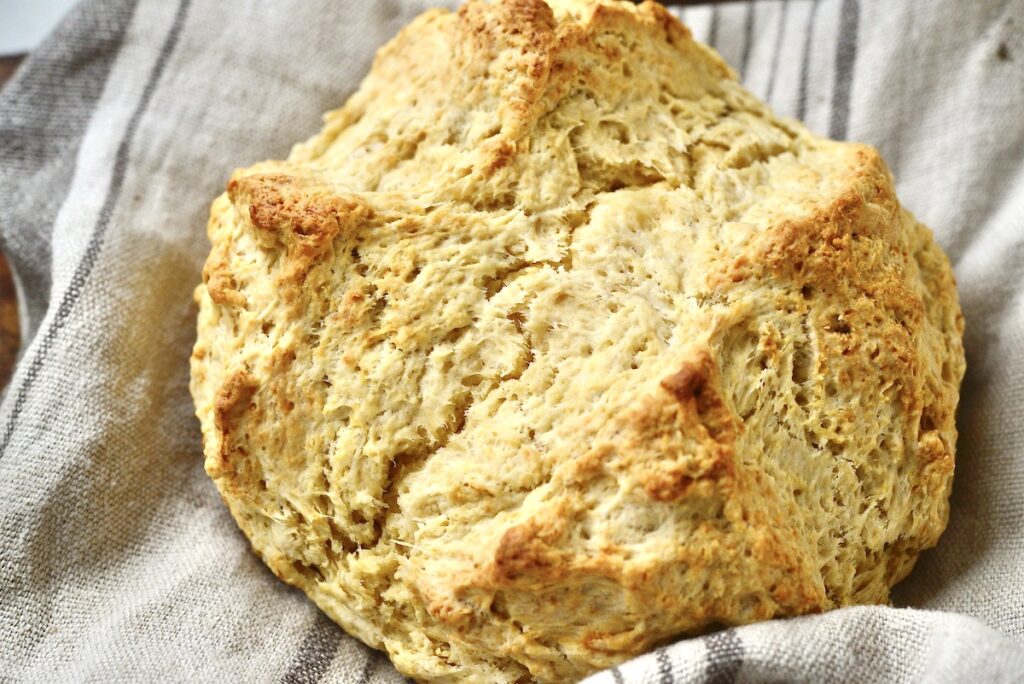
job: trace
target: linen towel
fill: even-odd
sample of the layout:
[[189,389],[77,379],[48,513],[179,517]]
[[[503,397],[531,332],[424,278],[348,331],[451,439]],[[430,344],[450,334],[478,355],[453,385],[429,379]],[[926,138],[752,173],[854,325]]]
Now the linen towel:
[[[0,239],[17,275],[25,339],[24,352],[0,406],[0,681],[253,681],[381,683],[403,681],[384,657],[345,635],[298,592],[278,582],[252,553],[203,471],[199,433],[187,388],[195,311],[190,297],[208,248],[204,231],[209,202],[221,191],[233,167],[287,155],[290,145],[318,131],[320,112],[339,106],[364,75],[377,48],[432,1],[282,0],[84,0],[0,93]],[[897,607],[863,607],[743,627],[677,643],[593,677],[592,682],[935,682],[1024,681],[1024,186],[1024,0],[910,2],[906,0],[759,0],[676,9],[698,38],[712,44],[779,113],[804,119],[818,133],[876,144],[894,172],[901,201],[933,230],[955,265],[966,322],[967,372],[958,419],[960,434],[949,530],[894,594]]]

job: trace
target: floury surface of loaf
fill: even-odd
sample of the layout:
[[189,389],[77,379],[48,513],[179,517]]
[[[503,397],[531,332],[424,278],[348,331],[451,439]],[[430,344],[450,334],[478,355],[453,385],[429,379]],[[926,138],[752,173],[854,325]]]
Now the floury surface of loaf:
[[954,415],[963,368],[962,320],[949,263],[926,228],[898,205],[890,174],[873,148],[817,138],[795,121],[780,120],[736,82],[735,74],[658,4],[522,0],[472,1],[456,13],[428,11],[383,48],[359,91],[287,159],[238,170],[212,208],[191,385],[204,436],[206,467],[254,548],[279,577],[299,587],[351,634],[387,652],[401,672],[423,681],[564,682],[617,663],[675,635],[859,603],[881,603],[946,526],[956,438]]

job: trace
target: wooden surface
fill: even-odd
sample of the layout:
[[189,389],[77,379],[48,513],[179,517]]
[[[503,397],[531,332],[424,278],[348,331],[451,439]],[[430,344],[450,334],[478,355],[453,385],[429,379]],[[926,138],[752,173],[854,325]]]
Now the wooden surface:
[[[4,388],[9,381],[20,345],[20,334],[16,295],[10,268],[4,256],[0,253],[0,389]],[[0,89],[10,78],[21,61],[22,57],[0,57]]]
[[20,55],[15,57],[0,57],[0,86],[2,86],[11,76],[23,58]]

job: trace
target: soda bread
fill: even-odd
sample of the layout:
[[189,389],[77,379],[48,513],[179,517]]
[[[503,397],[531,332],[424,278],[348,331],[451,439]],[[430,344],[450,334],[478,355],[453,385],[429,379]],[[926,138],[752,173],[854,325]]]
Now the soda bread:
[[779,119],[740,86],[730,68],[657,3],[558,0],[469,1],[459,12],[426,12],[383,48],[358,92],[287,159],[236,171],[212,209],[190,385],[204,436],[206,468],[253,547],[280,578],[300,588],[348,632],[388,654],[400,671],[421,681],[552,682],[578,679],[678,635],[860,603],[881,603],[946,526],[956,438],[954,415],[964,365],[961,315],[950,265],[929,231],[899,205],[888,169],[872,147],[820,139],[795,121]]

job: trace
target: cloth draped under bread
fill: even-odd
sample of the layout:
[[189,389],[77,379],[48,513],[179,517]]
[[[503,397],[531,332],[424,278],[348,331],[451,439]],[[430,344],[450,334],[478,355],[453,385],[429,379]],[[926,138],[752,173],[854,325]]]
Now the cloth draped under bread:
[[[204,231],[208,209],[233,167],[286,155],[290,144],[318,131],[320,112],[339,106],[365,74],[376,48],[434,1],[85,0],[0,92],[0,237],[17,273],[25,335],[24,350],[0,411],[0,679],[35,681],[178,681],[402,682],[387,660],[344,634],[298,592],[277,581],[253,554],[203,471],[199,433],[188,391],[188,358],[195,335],[193,293],[208,247]],[[955,266],[966,322],[967,372],[958,419],[960,434],[949,530],[894,593],[897,607],[865,607],[742,627],[679,642],[591,678],[596,682],[887,681],[1020,681],[1024,674],[1024,224],[1024,1],[897,3],[880,0],[759,0],[677,10],[699,39],[713,44],[742,75],[748,88],[784,115],[799,117],[818,133],[877,145],[896,176],[900,201],[933,230]]]

